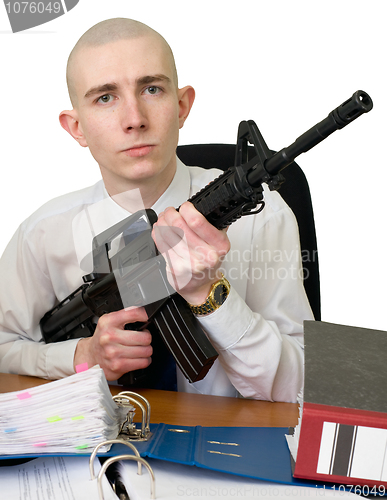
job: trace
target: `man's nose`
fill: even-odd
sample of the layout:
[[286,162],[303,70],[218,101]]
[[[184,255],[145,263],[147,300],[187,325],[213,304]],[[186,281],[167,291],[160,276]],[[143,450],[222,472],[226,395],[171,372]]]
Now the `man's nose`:
[[122,120],[123,128],[129,132],[133,130],[144,129],[148,127],[148,121],[145,109],[140,99],[134,97],[125,101],[125,105],[122,110]]

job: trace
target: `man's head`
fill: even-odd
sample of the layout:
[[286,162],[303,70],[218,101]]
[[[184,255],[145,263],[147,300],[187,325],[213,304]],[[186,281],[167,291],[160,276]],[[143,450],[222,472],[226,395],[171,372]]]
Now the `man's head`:
[[162,36],[144,24],[127,19],[111,19],[95,25],[80,38],[70,55],[67,70],[67,79],[73,110],[61,112],[60,121],[63,127],[84,147],[88,146],[99,165],[109,194],[114,194],[135,187],[155,193],[156,198],[161,195],[172,179],[176,167],[175,156],[179,130],[183,125],[194,100],[194,92],[191,86],[178,90],[176,70],[172,51]]
[[68,59],[66,75],[68,89],[71,102],[74,107],[76,107],[77,101],[77,95],[75,86],[76,74],[76,67],[77,55],[84,49],[88,47],[96,47],[122,40],[129,40],[144,36],[153,37],[156,43],[160,43],[163,47],[171,65],[173,73],[173,81],[178,89],[178,78],[173,54],[171,48],[163,37],[149,26],[135,20],[124,18],[115,18],[104,21],[97,24],[92,27],[82,35],[72,50]]

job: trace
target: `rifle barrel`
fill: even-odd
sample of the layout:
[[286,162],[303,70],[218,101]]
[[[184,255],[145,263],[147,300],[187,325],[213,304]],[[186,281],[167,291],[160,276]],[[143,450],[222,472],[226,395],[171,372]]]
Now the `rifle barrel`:
[[[312,148],[323,140],[335,131],[344,127],[364,113],[369,112],[373,106],[372,98],[365,92],[360,90],[354,93],[352,97],[333,110],[326,118],[311,128],[297,139],[294,143],[275,154],[266,160],[264,166],[265,170],[271,175],[275,175],[288,165],[293,162],[296,157]],[[248,177],[249,184],[253,186],[261,183],[263,179],[256,179],[253,171]]]

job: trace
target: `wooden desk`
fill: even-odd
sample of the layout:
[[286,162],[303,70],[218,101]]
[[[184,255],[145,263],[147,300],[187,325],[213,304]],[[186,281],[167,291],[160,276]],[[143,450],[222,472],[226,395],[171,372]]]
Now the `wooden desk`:
[[[141,389],[136,391],[148,399],[151,405],[151,423],[161,423],[192,426],[199,425],[204,426],[265,427],[285,427],[297,425],[298,416],[298,405],[290,403],[277,403],[225,397],[201,395],[148,389]],[[33,377],[5,374],[0,373],[0,393],[23,390],[49,382],[49,381]],[[125,389],[118,386],[110,386],[112,394],[115,395]]]

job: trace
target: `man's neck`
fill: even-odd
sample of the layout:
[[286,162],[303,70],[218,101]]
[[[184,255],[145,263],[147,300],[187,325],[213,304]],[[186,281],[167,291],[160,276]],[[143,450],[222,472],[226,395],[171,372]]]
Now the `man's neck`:
[[128,181],[123,183],[121,178],[119,183],[114,182],[111,178],[107,178],[103,176],[105,187],[110,197],[119,205],[130,213],[134,213],[139,210],[152,207],[168,188],[174,177],[177,168],[168,176],[165,172],[156,178],[141,180],[138,182],[134,182]]

